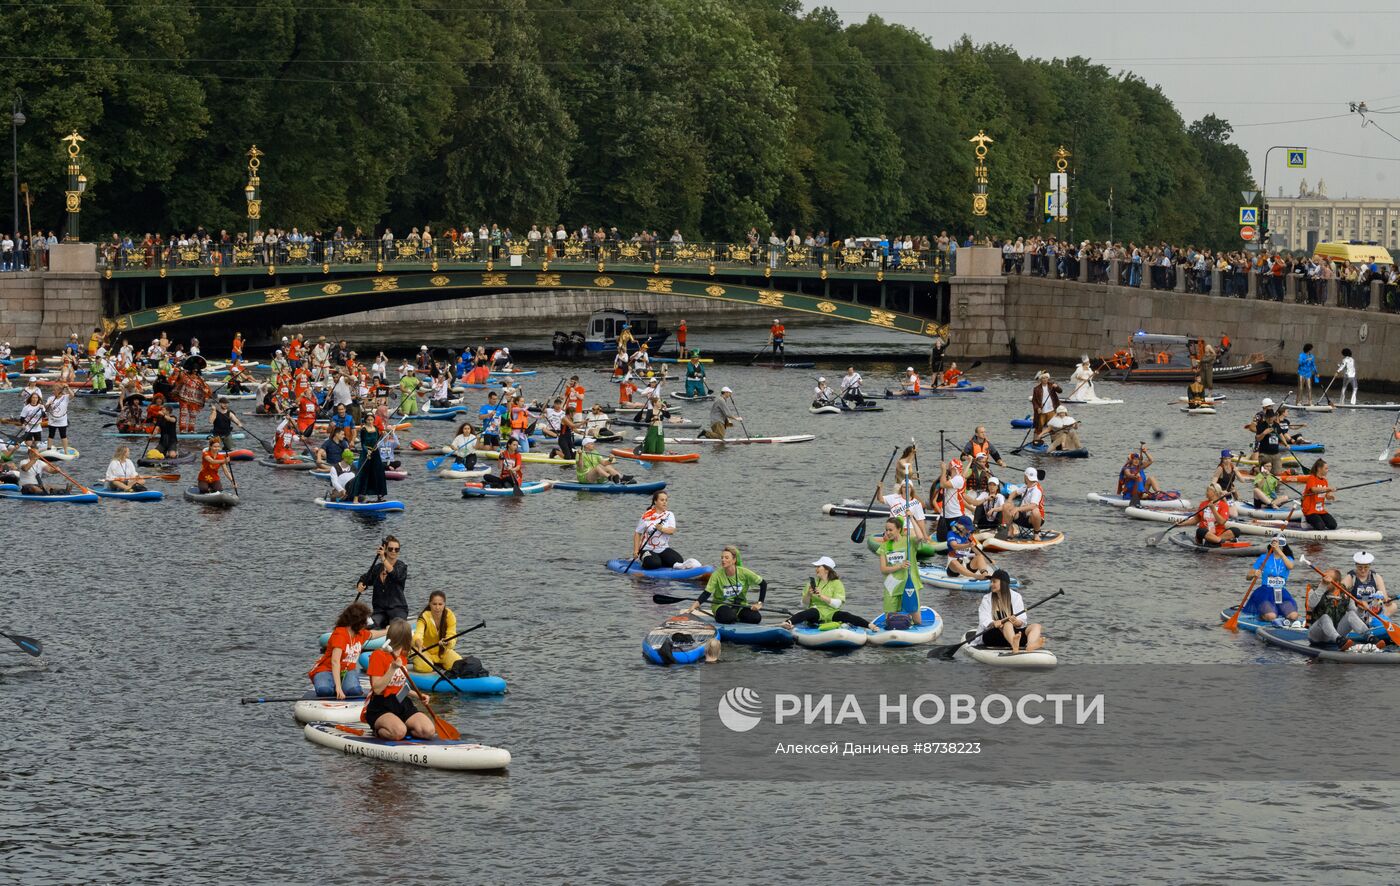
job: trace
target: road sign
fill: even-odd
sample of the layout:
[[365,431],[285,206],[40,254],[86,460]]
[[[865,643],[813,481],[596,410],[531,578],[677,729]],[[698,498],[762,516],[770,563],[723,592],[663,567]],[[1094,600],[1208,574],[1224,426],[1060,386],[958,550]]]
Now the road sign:
[[1240,235],[1243,240],[1247,242],[1254,240],[1257,234],[1257,230],[1254,226],[1246,225],[1240,228]]
[[1254,206],[1241,206],[1239,209],[1239,225],[1254,225],[1258,223],[1258,208]]
[[1050,189],[1051,196],[1048,208],[1048,214],[1051,214],[1064,221],[1068,215],[1069,206],[1068,201],[1068,174],[1060,172],[1050,174]]
[[1306,168],[1307,164],[1307,148],[1289,148],[1287,164],[1288,168]]
[[1247,205],[1253,205],[1259,194],[1259,191],[1251,190],[1245,190],[1240,192],[1242,196],[1243,203]]

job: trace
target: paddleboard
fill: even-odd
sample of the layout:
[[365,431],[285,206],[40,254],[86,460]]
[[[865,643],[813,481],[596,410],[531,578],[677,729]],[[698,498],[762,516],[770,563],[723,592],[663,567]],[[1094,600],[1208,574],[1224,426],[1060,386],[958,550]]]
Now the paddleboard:
[[647,494],[664,489],[667,485],[666,481],[656,481],[641,483],[582,483],[567,481],[554,481],[554,488],[561,490],[605,494]]
[[[787,436],[765,437],[728,437],[724,439],[702,438],[671,438],[670,442],[677,444],[720,444],[735,445],[758,444],[787,444],[813,441],[816,435],[789,435]],[[634,438],[635,442],[642,442],[644,438]]]
[[425,741],[410,739],[399,741],[388,741],[380,738],[346,732],[336,724],[324,723],[312,723],[304,726],[304,736],[314,743],[346,754],[431,768],[453,770],[497,770],[507,768],[511,758],[507,750],[462,740],[451,741],[440,739]]
[[611,453],[614,457],[637,461],[650,462],[662,462],[685,463],[697,462],[700,457],[700,453],[665,453],[657,454],[637,453],[627,449],[612,449]]
[[1354,648],[1344,651],[1331,646],[1315,646],[1309,642],[1307,630],[1269,626],[1261,626],[1255,632],[1256,636],[1269,644],[1319,660],[1355,664],[1393,665],[1400,664],[1400,647],[1389,645],[1378,651],[1358,651]]
[[401,501],[389,500],[382,502],[368,502],[356,503],[352,501],[333,501],[318,497],[313,501],[319,506],[327,509],[360,512],[381,512],[404,511],[406,506]]
[[883,612],[871,620],[872,630],[867,643],[872,646],[901,647],[928,644],[941,636],[946,624],[936,611],[927,606],[920,606],[922,624],[912,625],[907,629],[889,630],[885,629],[887,615]]
[[870,631],[840,622],[830,622],[817,625],[799,624],[792,627],[792,633],[797,645],[807,648],[831,651],[850,651],[865,646],[870,636]]
[[964,645],[958,649],[958,654],[982,664],[997,667],[1037,670],[1053,669],[1058,663],[1054,653],[1044,648],[1029,652],[1013,652],[1008,649],[990,649],[974,646],[969,642],[977,635],[977,630],[969,630],[963,634]]
[[[1164,494],[1178,497],[1155,499],[1142,498],[1138,507],[1154,510],[1177,511],[1186,511],[1192,509],[1192,503],[1189,499],[1179,498],[1179,493],[1174,491]],[[1088,501],[1123,508],[1130,506],[1131,500],[1122,496],[1097,493],[1088,493],[1086,497]]]
[[689,569],[676,569],[668,568],[649,570],[641,568],[640,562],[622,558],[616,558],[606,562],[605,567],[609,570],[616,573],[657,580],[692,581],[705,581],[713,571],[715,567],[704,565]]
[[644,639],[642,649],[644,660],[660,666],[695,663],[703,660],[706,643],[715,636],[714,624],[698,619],[682,615],[671,617],[648,633]]

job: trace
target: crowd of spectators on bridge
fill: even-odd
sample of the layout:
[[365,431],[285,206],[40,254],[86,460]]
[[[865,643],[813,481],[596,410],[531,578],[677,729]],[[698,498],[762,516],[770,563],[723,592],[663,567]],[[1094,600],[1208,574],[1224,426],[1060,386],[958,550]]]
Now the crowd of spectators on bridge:
[[44,270],[48,268],[48,256],[51,247],[57,245],[59,241],[54,231],[45,232],[41,230],[28,235],[21,233],[9,234],[0,232],[0,271],[13,271]]
[[[1297,255],[1284,251],[1216,251],[1191,245],[1183,247],[1161,242],[1156,245],[1120,242],[1064,241],[1051,237],[1034,236],[988,240],[981,243],[1002,250],[1002,273],[1077,280],[1087,276],[1088,282],[1161,290],[1183,289],[1187,292],[1244,298],[1249,294],[1252,275],[1258,298],[1284,301],[1289,277],[1293,279],[1296,302],[1310,304],[1326,304],[1330,281],[1335,280],[1342,305],[1363,310],[1371,305],[1371,281],[1382,283],[1382,308],[1400,310],[1400,273],[1395,264],[1343,262],[1320,256]],[[1219,272],[1219,289],[1213,284]]]
[[676,229],[668,236],[655,229],[624,234],[616,227],[582,225],[570,231],[562,225],[532,225],[528,231],[514,231],[508,226],[481,224],[435,230],[432,226],[412,227],[405,233],[387,227],[378,232],[340,226],[333,231],[268,228],[251,234],[221,230],[215,233],[198,226],[194,231],[167,235],[148,233],[138,236],[113,233],[99,248],[103,266],[120,270],[210,266],[328,264],[407,261],[509,261],[513,253],[532,261],[566,258],[659,261],[737,261],[774,267],[796,264],[822,266],[859,263],[894,270],[922,268],[956,250],[957,244],[944,233],[938,238],[908,234],[833,238],[824,230],[800,234],[794,228],[784,237],[774,228],[765,235],[752,226],[738,243],[691,243]]

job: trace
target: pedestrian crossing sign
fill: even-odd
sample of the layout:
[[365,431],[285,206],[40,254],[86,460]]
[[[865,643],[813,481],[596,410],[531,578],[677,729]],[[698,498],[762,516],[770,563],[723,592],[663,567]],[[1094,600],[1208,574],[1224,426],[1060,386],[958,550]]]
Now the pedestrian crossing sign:
[[1307,164],[1307,148],[1290,148],[1288,151],[1288,159],[1287,164],[1288,168],[1306,168]]
[[1254,206],[1241,206],[1239,209],[1239,225],[1243,226],[1248,225],[1256,225],[1258,222],[1258,208]]

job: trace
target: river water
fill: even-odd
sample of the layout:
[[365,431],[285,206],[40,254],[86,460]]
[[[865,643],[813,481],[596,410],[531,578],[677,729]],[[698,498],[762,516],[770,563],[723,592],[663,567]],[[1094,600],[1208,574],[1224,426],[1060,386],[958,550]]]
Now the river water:
[[[1270,881],[1393,882],[1386,845],[1396,818],[1393,795],[1354,783],[1234,783],[1226,771],[1209,783],[954,782],[708,781],[697,776],[699,668],[662,670],[642,663],[638,643],[669,611],[649,599],[656,587],[605,572],[603,561],[624,554],[644,498],[553,492],[520,500],[462,501],[453,482],[431,477],[411,458],[411,476],[391,489],[408,511],[376,521],[314,507],[319,481],[239,463],[244,505],[221,513],[182,502],[85,506],[0,503],[11,534],[4,626],[46,641],[43,661],[0,652],[0,683],[12,714],[0,742],[0,881],[21,883],[307,881],[382,876],[409,883],[769,881],[790,878],[890,882],[1018,877],[1073,883]],[[1246,563],[1143,545],[1158,528],[1085,501],[1086,492],[1109,489],[1128,450],[1147,440],[1162,483],[1197,498],[1221,447],[1246,445],[1242,426],[1267,388],[1223,388],[1232,399],[1216,417],[1184,417],[1170,400],[1176,388],[1100,385],[1100,395],[1126,398],[1125,406],[1078,407],[1092,459],[1046,465],[1050,520],[1070,540],[1045,552],[1004,556],[1016,575],[1070,595],[1038,611],[1062,663],[1237,663],[1276,670],[1279,695],[1305,691],[1319,668],[1218,627],[1218,613],[1244,591]],[[957,445],[982,421],[1005,453],[1022,438],[1006,421],[1026,413],[1032,367],[983,367],[988,393],[888,406],[872,416],[812,416],[807,410],[814,373],[838,376],[845,362],[808,371],[750,368],[741,361],[711,367],[711,382],[732,386],[751,434],[817,434],[815,443],[705,450],[700,462],[634,472],[667,481],[680,527],[674,547],[711,563],[727,542],[774,585],[769,601],[791,606],[816,556],[835,557],[858,612],[879,608],[874,556],[848,539],[854,521],[821,515],[822,503],[869,495],[892,448],[917,438],[926,477],[934,471],[941,429]],[[464,645],[511,684],[504,699],[439,701],[439,711],[470,736],[513,752],[508,776],[454,774],[344,757],[305,742],[287,704],[239,706],[241,695],[298,695],[320,631],[327,630],[386,531],[403,540],[411,607],[443,588],[463,625],[488,622]],[[1377,459],[1393,416],[1357,411],[1311,416],[1309,433],[1329,444],[1335,486],[1388,475]],[[92,403],[76,409],[75,438],[85,457],[64,467],[83,480],[100,475],[112,444]],[[871,660],[792,650],[776,655],[728,647],[718,669],[737,680],[806,655],[836,670]],[[1384,486],[1343,497],[1334,508],[1344,524],[1394,528],[1397,510]],[[928,590],[923,597],[948,619],[950,638],[975,619],[976,596]],[[1280,778],[1303,778],[1313,747],[1280,748]],[[904,368],[902,360],[860,363],[872,390]],[[546,391],[575,367],[544,363],[534,389]],[[1400,577],[1394,542],[1375,544],[1380,571]],[[1308,546],[1315,561],[1340,564],[1351,548]],[[449,423],[422,423],[414,431],[437,443],[449,433]],[[977,666],[938,663],[951,686]],[[584,374],[590,392],[615,397],[604,375]],[[880,653],[904,664],[926,662],[918,649]],[[762,340],[751,330],[729,343],[736,352]],[[553,476],[556,469],[527,465],[527,477]]]

